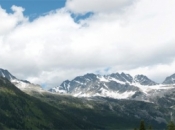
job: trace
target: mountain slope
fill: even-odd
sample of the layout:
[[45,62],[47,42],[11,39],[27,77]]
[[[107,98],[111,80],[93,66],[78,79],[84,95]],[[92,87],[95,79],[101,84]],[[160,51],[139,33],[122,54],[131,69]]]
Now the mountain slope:
[[[17,88],[8,80],[2,77],[0,77],[0,127],[2,129],[52,129],[81,129],[85,127],[90,129],[94,128],[94,126],[89,124],[84,121],[69,118],[69,115],[66,114],[58,109],[43,102],[35,98],[28,95],[21,91]],[[80,121],[80,124],[76,123]]]
[[162,130],[166,128],[166,125],[169,120],[173,119],[174,122],[175,113],[174,108],[169,107],[171,103],[175,103],[173,101],[167,106],[162,106],[162,102],[168,102],[168,100],[164,99],[159,99],[161,100],[157,103],[151,103],[139,101],[131,100],[120,100],[101,97],[83,98],[78,98],[70,96],[47,93],[48,94],[40,95],[34,95],[38,98],[39,98],[44,101],[47,102],[56,107],[60,110],[63,111],[75,119],[80,119],[85,120],[88,122],[92,122],[98,126],[100,126],[105,129],[122,129],[120,130],[132,129],[139,124],[140,120],[144,120],[147,126],[152,125],[154,129]]
[[21,80],[12,75],[8,70],[5,70],[0,68],[0,77],[6,78],[7,79],[17,87],[21,90],[29,94],[33,92],[42,92],[44,91],[40,85],[35,84],[28,82],[30,81],[25,80]]

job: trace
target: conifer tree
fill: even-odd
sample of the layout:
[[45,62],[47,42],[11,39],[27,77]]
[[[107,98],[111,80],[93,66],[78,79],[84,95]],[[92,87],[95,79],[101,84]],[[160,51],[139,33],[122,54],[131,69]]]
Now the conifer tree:
[[168,130],[175,130],[175,126],[173,122],[171,121],[168,125]]
[[149,126],[148,130],[153,130],[151,126]]
[[146,130],[145,127],[144,121],[141,121],[140,124],[139,130]]

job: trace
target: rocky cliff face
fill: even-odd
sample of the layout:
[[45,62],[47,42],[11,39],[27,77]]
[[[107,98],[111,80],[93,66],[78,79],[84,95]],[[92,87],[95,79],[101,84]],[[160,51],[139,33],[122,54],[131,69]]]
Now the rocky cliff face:
[[56,93],[64,94],[68,94],[72,95],[76,97],[96,97],[94,96],[108,97],[118,99],[129,99],[142,100],[147,101],[154,97],[160,95],[158,94],[162,95],[171,89],[173,88],[166,85],[159,84],[153,81],[147,77],[143,75],[137,75],[134,77],[128,74],[123,73],[119,74],[120,73],[114,73],[109,75],[105,75],[103,76],[94,74],[90,73],[92,74],[87,74],[83,76],[79,76],[70,81],[68,80],[64,81],[60,86],[50,89],[49,91]]

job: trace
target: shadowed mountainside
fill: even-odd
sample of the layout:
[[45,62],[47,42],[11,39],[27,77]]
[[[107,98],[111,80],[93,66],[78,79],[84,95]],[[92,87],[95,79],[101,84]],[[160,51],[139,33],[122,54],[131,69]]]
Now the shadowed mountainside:
[[0,129],[81,129],[85,128],[88,129],[92,129],[96,127],[93,125],[81,120],[74,120],[73,118],[69,118],[69,115],[50,105],[26,94],[17,88],[8,80],[4,78],[0,77]]

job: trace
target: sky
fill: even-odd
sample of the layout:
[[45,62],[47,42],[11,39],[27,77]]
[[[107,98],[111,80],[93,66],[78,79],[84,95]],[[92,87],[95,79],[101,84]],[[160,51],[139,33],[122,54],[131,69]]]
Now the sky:
[[19,79],[25,79],[31,82],[42,85],[46,89],[58,86],[65,80],[71,80],[77,76],[86,74],[87,73],[93,73],[102,75],[106,75],[111,73],[122,72],[128,73],[132,75],[143,74],[147,76],[151,79],[159,83],[163,82],[166,77],[175,73],[175,30],[175,0],[101,0],[0,0],[0,68],[6,69],[8,70]]

